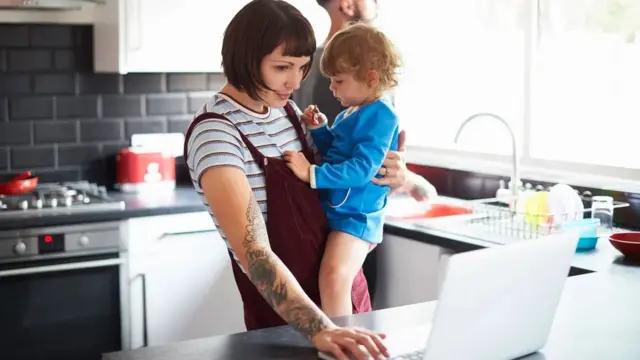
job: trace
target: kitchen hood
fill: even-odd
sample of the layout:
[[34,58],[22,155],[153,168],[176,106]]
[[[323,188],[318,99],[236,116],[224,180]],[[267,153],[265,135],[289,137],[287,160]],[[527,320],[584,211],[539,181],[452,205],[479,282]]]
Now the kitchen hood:
[[104,4],[105,0],[0,0],[0,10],[10,9],[15,10],[70,10],[79,9],[88,4],[96,4],[94,3]]

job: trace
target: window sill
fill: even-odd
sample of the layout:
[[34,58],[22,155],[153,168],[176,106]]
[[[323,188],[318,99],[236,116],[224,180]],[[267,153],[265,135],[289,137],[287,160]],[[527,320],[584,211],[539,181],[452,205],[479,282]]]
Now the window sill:
[[[532,181],[550,182],[615,191],[635,193],[640,193],[640,169],[634,169],[616,168],[603,166],[520,158],[520,177]],[[467,171],[502,176],[508,181],[512,173],[511,156],[487,154],[460,150],[430,148],[415,146],[407,146],[406,161],[409,163],[426,166],[432,166],[449,169]]]

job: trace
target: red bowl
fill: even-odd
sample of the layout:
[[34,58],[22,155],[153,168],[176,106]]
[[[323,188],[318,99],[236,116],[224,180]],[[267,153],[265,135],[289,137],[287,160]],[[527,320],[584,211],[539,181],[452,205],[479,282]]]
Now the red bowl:
[[640,259],[640,232],[625,232],[623,233],[618,233],[611,235],[609,239],[612,245],[626,257],[632,259]]

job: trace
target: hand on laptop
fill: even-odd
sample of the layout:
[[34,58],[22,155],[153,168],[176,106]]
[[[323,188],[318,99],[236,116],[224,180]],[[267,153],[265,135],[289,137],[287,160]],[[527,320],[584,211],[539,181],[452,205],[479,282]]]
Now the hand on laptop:
[[348,360],[352,359],[365,360],[370,359],[372,355],[376,359],[389,357],[388,350],[381,340],[387,337],[383,334],[361,328],[350,328],[337,327],[327,329],[314,336],[311,340],[315,348],[324,353],[331,354],[338,360]]

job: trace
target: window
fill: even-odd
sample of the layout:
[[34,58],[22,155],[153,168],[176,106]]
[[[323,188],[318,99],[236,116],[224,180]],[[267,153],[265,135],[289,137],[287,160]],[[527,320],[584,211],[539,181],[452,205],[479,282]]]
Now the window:
[[533,89],[531,121],[531,156],[536,158],[640,169],[640,159],[636,143],[639,131],[634,131],[640,119],[640,0],[601,0],[595,1],[579,0],[565,1],[543,0],[541,11],[538,45],[535,49],[535,59],[532,76],[535,81]]
[[[425,152],[452,153],[453,138],[460,123],[470,115],[479,112],[493,112],[511,123],[520,141],[523,166],[537,167],[637,179],[640,160],[635,142],[638,133],[635,128],[640,116],[640,0],[380,0],[378,25],[390,35],[402,53],[405,63],[399,87],[395,92],[396,107],[408,132],[408,144],[425,148]],[[468,158],[479,158],[480,154],[511,154],[510,138],[501,124],[488,118],[475,121],[465,128],[458,144],[474,152]],[[496,157],[505,164],[504,157]]]
[[[522,133],[525,50],[524,22],[522,10],[518,5],[521,1],[501,0],[425,0],[419,1],[397,0],[380,0],[380,10],[378,24],[391,37],[403,56],[404,66],[399,86],[394,95],[396,106],[403,126],[408,132],[407,141],[408,145],[425,145],[431,147],[451,147],[458,127],[468,117],[476,113],[485,112],[497,114],[510,123],[519,138]],[[477,151],[511,154],[511,139],[504,125],[490,118],[483,117],[475,120],[465,127],[458,141],[459,146]]]

